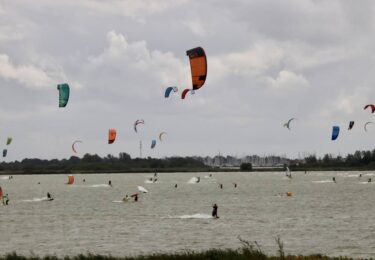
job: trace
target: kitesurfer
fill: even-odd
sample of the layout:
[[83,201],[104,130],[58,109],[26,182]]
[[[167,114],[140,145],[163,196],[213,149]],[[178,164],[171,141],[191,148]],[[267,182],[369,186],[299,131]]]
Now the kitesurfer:
[[108,185],[112,187],[112,183],[111,180],[109,180]]
[[154,178],[153,183],[157,182],[157,178]]
[[8,205],[9,201],[9,197],[8,193],[4,196],[3,197],[3,205]]
[[129,197],[127,193],[123,199],[123,202],[128,202],[130,198]]
[[359,174],[359,178],[363,177],[362,176],[362,174]]
[[336,182],[336,180],[334,176],[332,179],[332,180],[335,184]]
[[137,202],[138,200],[138,194],[135,194],[134,197],[134,201]]
[[237,188],[237,183],[234,183],[234,188]]
[[197,177],[197,179],[196,183],[199,183],[200,181],[200,177]]
[[174,187],[177,188],[178,185],[176,183]]
[[84,178],[83,180],[84,184],[86,180]]
[[217,211],[218,211],[218,207],[216,203],[213,205],[212,216],[214,218],[218,218]]
[[52,200],[52,197],[50,193],[48,191],[47,194],[47,198],[50,200]]
[[369,178],[368,181],[369,184],[371,182],[371,178]]
[[223,184],[220,184],[220,188],[223,189]]

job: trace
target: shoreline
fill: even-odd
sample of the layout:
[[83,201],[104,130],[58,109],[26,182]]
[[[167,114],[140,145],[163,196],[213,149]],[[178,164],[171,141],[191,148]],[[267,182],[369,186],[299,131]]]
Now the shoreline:
[[[204,172],[209,173],[220,173],[224,172],[233,173],[242,172],[252,174],[250,173],[269,172],[285,172],[285,169],[279,168],[256,168],[252,170],[248,171],[244,171],[239,169],[229,168],[202,168],[186,169],[188,168],[178,169],[174,168],[168,169],[153,169],[145,168],[143,169],[135,169],[112,171],[114,170],[102,171],[104,170],[98,171],[40,171],[38,172],[0,171],[0,176],[19,175],[65,175],[88,174],[126,174],[149,173],[155,173],[155,171],[158,173],[200,173]],[[312,168],[295,169],[291,168],[292,173],[302,173],[306,172],[307,174],[310,172],[338,172],[336,171],[362,172],[375,171],[375,169],[359,168],[322,168],[310,169]]]

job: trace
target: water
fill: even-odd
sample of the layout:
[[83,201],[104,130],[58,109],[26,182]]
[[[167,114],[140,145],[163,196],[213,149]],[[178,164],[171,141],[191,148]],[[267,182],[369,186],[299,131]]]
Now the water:
[[[188,249],[201,250],[211,248],[238,248],[240,244],[238,237],[251,241],[257,241],[267,254],[277,254],[276,236],[281,236],[286,253],[297,254],[321,253],[333,256],[343,255],[353,257],[375,257],[375,207],[374,203],[375,191],[375,183],[366,183],[368,178],[374,178],[374,172],[362,172],[362,179],[358,178],[359,172],[316,172],[308,174],[293,172],[293,179],[286,178],[284,173],[262,173],[214,173],[211,178],[208,173],[159,173],[157,184],[147,181],[154,174],[111,174],[75,175],[76,183],[72,185],[65,185],[68,176],[55,175],[14,176],[12,180],[0,176],[0,185],[10,197],[10,206],[0,206],[0,254],[15,251],[20,254],[53,255],[63,256],[83,253],[110,254],[115,256],[134,255],[158,252],[174,252]],[[138,192],[138,186],[144,187],[149,193],[141,194],[138,202],[121,203],[122,197]],[[213,203],[217,203],[220,219],[215,220],[210,217]],[[47,191],[51,192],[55,199],[52,203],[45,200]],[[201,177],[199,184],[192,181],[195,176]],[[287,191],[292,192],[292,197],[284,196]],[[332,176],[336,177],[337,184],[332,182]],[[108,186],[108,180],[112,181],[113,187]],[[238,183],[235,189],[233,183]],[[223,183],[223,189],[218,185]]]

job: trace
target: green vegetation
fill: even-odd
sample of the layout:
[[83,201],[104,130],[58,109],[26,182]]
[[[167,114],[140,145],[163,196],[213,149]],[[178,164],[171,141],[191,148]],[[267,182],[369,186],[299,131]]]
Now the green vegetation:
[[291,162],[290,167],[293,170],[375,170],[375,149],[371,151],[357,151],[353,154],[349,154],[345,157],[340,156],[334,156],[330,154],[325,154],[322,158],[318,158],[314,155],[307,156],[302,162],[297,161]]
[[242,163],[240,166],[240,170],[243,171],[252,171],[252,164],[250,163]]
[[103,158],[97,155],[85,154],[82,159],[78,157],[73,156],[68,159],[57,160],[57,159],[48,160],[34,159],[25,159],[20,162],[16,161],[7,163],[3,161],[0,165],[0,173],[23,174],[70,173],[101,173],[146,172],[151,172],[155,171],[164,172],[193,171],[209,171],[213,169],[205,164],[201,161],[192,157],[174,157],[159,159],[149,157],[147,158],[138,158],[132,159],[127,153],[120,153],[118,158],[109,154]]
[[97,255],[92,254],[69,257],[59,258],[55,256],[44,256],[46,257],[30,256],[27,257],[18,255],[16,253],[8,254],[0,258],[0,260],[212,260],[227,260],[279,260],[277,259],[286,260],[313,260],[317,259],[324,260],[342,260],[351,259],[353,258],[341,257],[330,257],[319,254],[309,255],[310,256],[294,255],[285,255],[283,245],[283,244],[277,236],[276,241],[279,247],[277,256],[268,256],[262,251],[260,246],[255,242],[251,243],[240,238],[239,238],[242,245],[239,249],[211,249],[204,251],[196,252],[187,250],[180,253],[157,253],[148,255],[132,257],[120,257]]

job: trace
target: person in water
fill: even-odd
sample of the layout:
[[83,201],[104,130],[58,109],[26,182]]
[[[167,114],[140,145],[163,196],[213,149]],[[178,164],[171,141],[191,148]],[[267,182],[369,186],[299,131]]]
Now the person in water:
[[334,176],[332,179],[332,180],[335,184],[336,182],[336,180]]
[[8,205],[9,203],[9,197],[8,193],[4,196],[3,197],[3,205]]
[[369,184],[371,182],[371,178],[369,178],[368,181]]
[[128,202],[130,198],[129,197],[127,193],[123,199],[124,202]]
[[84,178],[83,180],[84,184],[86,180]]
[[218,207],[216,203],[213,205],[212,216],[214,218],[218,218],[218,214],[217,216],[218,211]]

